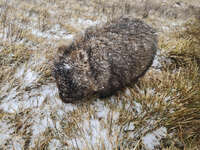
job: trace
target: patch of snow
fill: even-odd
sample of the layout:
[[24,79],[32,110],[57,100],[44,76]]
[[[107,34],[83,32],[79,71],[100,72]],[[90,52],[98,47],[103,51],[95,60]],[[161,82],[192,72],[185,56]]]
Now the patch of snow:
[[127,88],[126,87],[125,93],[127,96],[131,96],[131,91]]
[[[103,149],[103,145],[107,149],[111,149],[115,148],[116,144],[115,142],[117,137],[115,134],[119,132],[120,128],[115,123],[115,122],[119,117],[120,113],[119,112],[111,111],[109,107],[106,106],[104,101],[98,99],[90,106],[95,109],[93,116],[88,120],[86,115],[85,117],[87,118],[82,120],[84,121],[78,123],[78,126],[81,127],[81,131],[82,133],[80,137],[69,139],[71,140],[67,141],[69,145],[76,148],[85,149],[83,148],[90,149],[95,148],[99,149]],[[111,132],[110,130],[110,126],[107,126],[108,121],[111,116],[112,118],[112,123]],[[101,146],[99,148],[95,147],[95,145]]]
[[133,131],[135,128],[135,126],[133,122],[131,122],[125,125],[127,126],[124,127],[124,131]]
[[96,114],[97,118],[102,119],[102,118],[106,120],[104,121],[107,121],[107,117],[110,110],[110,109],[106,107],[103,101],[98,100],[94,103],[96,110]]
[[56,139],[52,139],[49,144],[48,146],[50,150],[57,150],[63,148],[61,146],[61,142],[60,141]]
[[[8,96],[5,97],[9,97],[9,95],[7,93],[9,90],[11,86],[9,82],[7,81],[3,86],[1,83],[1,93]],[[12,91],[16,93],[15,90],[10,90]]]
[[84,19],[81,18],[77,19],[71,19],[70,24],[73,24],[71,25],[77,28],[83,29],[84,30],[88,28],[88,27],[95,26],[105,21],[107,19],[102,20],[98,20],[94,21],[89,19]]
[[25,83],[24,81],[25,85],[29,85],[30,84],[38,78],[38,74],[30,69],[28,69],[25,75],[24,79]]
[[0,110],[1,108],[4,112],[11,113],[17,113],[26,109],[31,108],[37,107],[41,106],[45,98],[44,98],[40,96],[30,97],[26,94],[24,95],[24,99],[21,99],[20,101],[17,99],[13,99],[7,100],[9,99],[4,99],[4,102],[0,104]]
[[25,71],[25,65],[21,65],[23,66],[17,68],[15,75],[16,78],[18,78],[22,77]]
[[64,31],[59,31],[61,32],[57,31],[55,33],[55,28],[52,28],[54,29],[47,31],[49,32],[42,32],[37,29],[33,29],[31,30],[32,34],[38,37],[46,38],[50,39],[54,39],[58,40],[61,39],[69,39],[73,38],[73,35],[71,34],[69,34]]
[[154,95],[156,93],[155,89],[147,88],[144,90],[140,90],[138,89],[141,94],[145,94]]
[[79,148],[83,148],[83,149],[90,146],[88,145],[86,145],[83,138],[73,138],[67,141],[68,145],[74,148],[81,149]]
[[[4,133],[0,133],[0,145],[3,145],[4,144],[6,140],[10,138],[10,135],[7,133],[8,134]],[[7,125],[6,123],[5,127]],[[0,127],[0,129],[1,129],[1,128]]]
[[164,98],[164,100],[166,103],[170,101],[171,100],[171,96],[168,96]]
[[23,145],[22,141],[19,140],[21,139],[13,139],[13,149],[18,150],[22,150],[23,149]]
[[161,138],[165,137],[167,133],[167,129],[164,127],[162,127],[156,130],[151,133],[149,133],[142,138],[143,143],[145,146],[147,150],[154,150],[155,147],[160,145],[160,142]]
[[[5,102],[9,101],[13,99],[15,99],[16,95],[17,97],[17,92],[16,91],[17,87],[12,88],[10,91],[9,90],[10,89],[4,89],[7,90],[8,90],[8,92],[6,91],[5,92],[7,93],[2,93],[5,94],[5,98],[2,100],[1,101],[1,102]],[[8,86],[8,88],[9,88],[9,87]]]
[[47,33],[48,33],[52,35],[55,35],[53,36],[57,39],[62,39],[60,38],[65,39],[69,39],[73,37],[72,35],[66,32],[66,30],[62,29],[60,25],[58,24],[54,25]]
[[[53,109],[55,109],[59,108],[61,110],[65,110],[62,112],[63,116],[66,112],[67,111],[72,111],[75,109],[77,109],[76,105],[70,104],[63,104],[61,100],[59,98],[55,98],[58,93],[58,91],[55,84],[49,84],[47,85],[46,85],[36,89],[32,89],[31,91],[23,93],[23,95],[21,95],[21,97],[16,96],[18,95],[17,91],[17,87],[10,90],[3,99],[0,104],[0,110],[1,108],[4,112],[11,113],[16,113],[20,111],[22,111],[29,108],[37,108],[41,107],[46,99],[50,100],[48,101],[49,105],[52,105]],[[46,105],[47,107],[49,106],[47,105]],[[20,102],[19,100],[20,98]]]
[[101,134],[98,133],[101,133],[101,126],[99,121],[94,119],[94,120],[92,119],[88,122],[86,119],[83,124],[84,128],[84,130],[88,133],[90,134],[86,134],[86,136],[88,140],[89,143],[90,141],[92,145],[94,145],[98,142],[96,141],[101,138]]
[[[41,95],[37,95],[39,96],[29,97],[31,98],[27,97],[29,99],[23,99],[25,100],[21,102],[21,104],[23,107],[23,109],[31,108],[35,108],[36,106],[36,108],[42,105],[45,99],[45,97],[44,99]],[[26,96],[27,95],[23,96],[26,97]]]
[[41,37],[46,38],[50,36],[50,35],[42,32],[37,29],[32,29],[32,34],[38,36],[36,37]]
[[156,55],[153,62],[152,67],[157,68],[161,68],[162,67],[161,63],[159,59],[159,57],[160,56]]
[[42,90],[41,95],[42,93],[43,97],[49,96],[50,97],[54,97],[58,91],[55,84],[49,84],[45,86],[42,86]]
[[12,100],[1,104],[0,107],[0,109],[4,111],[5,112],[10,113],[14,113],[18,112],[19,108],[19,104],[20,105],[18,101],[10,99]]
[[6,139],[7,141],[10,137],[11,139],[11,134],[13,133],[14,129],[11,127],[13,126],[8,124],[9,120],[6,118],[5,120],[1,119],[0,126],[0,145],[1,147],[4,143],[5,145]]
[[38,135],[37,136],[42,133],[48,128],[46,127],[54,127],[54,125],[52,119],[49,119],[51,118],[47,115],[44,116],[42,120],[42,116],[39,115],[39,118],[35,117],[33,123],[34,121],[34,125],[32,127],[33,133],[32,131],[33,135],[34,136]]
[[9,27],[5,27],[1,33],[0,32],[0,37],[2,41],[7,41],[8,40],[7,36],[9,33],[8,34],[9,30]]
[[66,114],[66,112],[68,112],[73,111],[77,109],[77,106],[73,104],[66,104],[61,101],[61,99],[57,99],[60,106],[61,106],[62,110],[64,110]]
[[157,69],[157,70],[162,68],[162,62],[167,60],[166,59],[165,57],[161,55],[161,53],[160,49],[158,49],[155,56],[152,66],[153,68]]
[[[15,74],[15,78],[17,78],[21,79],[21,80],[23,84],[23,86],[28,86],[30,85],[38,79],[39,77],[38,73],[34,71],[31,70],[33,69],[29,69],[32,67],[36,65],[36,64],[33,63],[35,62],[28,61],[28,63],[26,64],[24,64],[18,67],[17,70]],[[41,59],[42,60],[38,61],[38,65],[40,63],[43,63],[41,62],[45,60]]]
[[0,33],[0,39],[4,40],[3,39],[4,37],[3,33]]
[[[104,142],[106,149],[112,149],[112,143],[110,143],[110,141],[108,137],[108,130],[103,128],[103,126],[101,125],[99,120],[93,119],[89,119],[91,120],[85,120],[81,125],[83,126],[81,126],[83,130],[83,137],[70,140],[69,143],[74,146],[78,148],[89,148],[87,147],[91,148],[89,149],[94,148],[95,145],[102,145]],[[100,147],[100,149],[102,148],[104,147]]]
[[142,111],[142,105],[139,103],[135,101],[134,102],[136,111],[139,113],[143,112]]
[[79,24],[83,24],[89,27],[90,26],[94,26],[100,23],[100,21],[96,21],[98,20],[94,21],[87,19],[86,20],[81,18],[79,18],[78,21]]
[[162,26],[163,31],[165,31],[165,32],[170,30],[170,27],[168,26]]
[[56,112],[58,116],[62,116],[66,113],[62,110],[57,110]]
[[112,118],[114,121],[118,120],[120,115],[120,113],[115,111],[113,111],[112,114],[113,115]]
[[75,35],[69,34],[63,38],[66,39],[72,39],[74,36]]

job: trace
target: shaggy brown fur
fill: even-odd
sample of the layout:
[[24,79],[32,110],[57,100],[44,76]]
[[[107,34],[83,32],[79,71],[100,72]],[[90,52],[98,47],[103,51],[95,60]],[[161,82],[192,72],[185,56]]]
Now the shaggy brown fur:
[[78,100],[82,100],[93,95],[96,95],[100,97],[105,97],[114,94],[115,92],[133,84],[143,75],[152,64],[157,47],[157,38],[153,29],[142,21],[138,19],[134,19],[130,17],[122,17],[109,23],[100,28],[92,28],[88,29],[83,37],[76,41],[74,41],[69,45],[65,47],[60,47],[60,50],[64,52],[55,63],[53,73],[56,80],[59,91],[60,98],[65,102],[73,102]]

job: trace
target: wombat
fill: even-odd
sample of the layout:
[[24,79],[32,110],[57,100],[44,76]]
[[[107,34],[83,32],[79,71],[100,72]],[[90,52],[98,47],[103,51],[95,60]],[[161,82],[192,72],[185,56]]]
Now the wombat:
[[73,102],[83,100],[92,96],[105,97],[113,95],[117,91],[132,85],[137,81],[139,77],[143,76],[148,69],[152,64],[157,48],[157,37],[155,33],[155,30],[141,20],[130,17],[120,17],[101,27],[89,28],[82,37],[77,40],[76,39],[68,45],[58,48],[64,52],[54,63],[53,74],[56,81],[60,97],[64,103]]

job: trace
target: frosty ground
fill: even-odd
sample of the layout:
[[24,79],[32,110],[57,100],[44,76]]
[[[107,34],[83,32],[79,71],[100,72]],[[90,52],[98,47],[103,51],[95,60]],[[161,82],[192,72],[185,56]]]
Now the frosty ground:
[[[199,68],[200,60],[199,37],[200,33],[198,29],[200,26],[198,13],[200,5],[198,0],[192,0],[189,2],[185,0],[181,0],[176,2],[172,0],[165,1],[159,0],[128,0],[124,1],[116,0],[107,1],[95,0],[71,0],[67,1],[61,0],[42,0],[22,1],[0,0],[0,91],[0,149],[95,149],[104,149],[108,150],[113,149],[145,149],[150,150],[162,148],[163,149],[198,149],[199,144],[200,127],[196,126],[200,123],[200,106],[199,102],[200,94],[200,81]],[[142,19],[156,29],[159,37],[159,48],[156,57],[152,66],[145,76],[132,88],[128,88],[109,98],[103,99],[94,99],[87,102],[76,104],[65,104],[61,102],[55,82],[51,75],[51,69],[57,50],[60,45],[73,39],[77,34],[82,33],[90,26],[100,26],[111,19],[124,15],[127,14]]]

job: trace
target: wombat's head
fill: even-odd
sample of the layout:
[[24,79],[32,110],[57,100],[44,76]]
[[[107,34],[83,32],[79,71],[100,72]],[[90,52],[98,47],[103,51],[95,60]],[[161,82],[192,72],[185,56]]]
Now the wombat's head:
[[[90,69],[86,52],[80,49],[78,50],[72,50],[72,52],[70,47],[66,47],[65,52],[63,56],[59,58],[58,62],[55,62],[53,72],[53,74],[56,80],[59,91],[59,94],[63,102],[72,102],[80,100],[84,97],[89,97],[89,96],[94,94],[95,89],[92,83],[90,76]],[[63,46],[62,49],[64,48]]]

